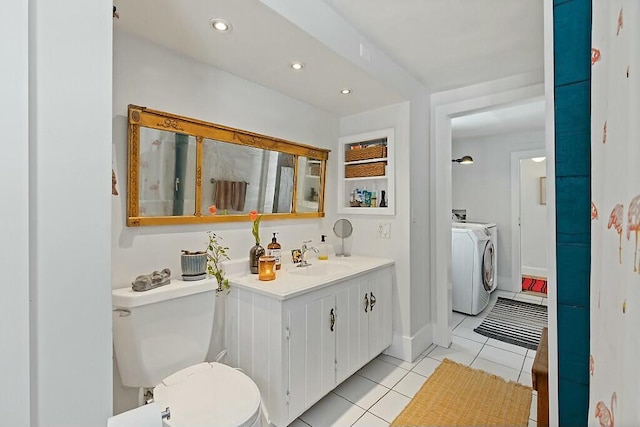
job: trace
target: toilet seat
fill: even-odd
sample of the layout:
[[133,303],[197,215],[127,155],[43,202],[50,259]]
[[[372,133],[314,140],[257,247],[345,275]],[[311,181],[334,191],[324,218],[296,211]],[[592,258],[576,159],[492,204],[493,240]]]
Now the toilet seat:
[[164,379],[162,383],[154,388],[154,399],[162,408],[170,407],[171,419],[164,422],[167,427],[249,427],[255,425],[260,416],[260,395],[258,387],[248,376],[239,371],[221,363],[201,363],[181,370]]

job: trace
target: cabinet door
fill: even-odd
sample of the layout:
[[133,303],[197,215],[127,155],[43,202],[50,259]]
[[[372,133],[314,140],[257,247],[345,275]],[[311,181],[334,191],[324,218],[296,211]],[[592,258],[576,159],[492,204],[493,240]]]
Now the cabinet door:
[[297,416],[335,387],[335,335],[336,325],[332,323],[332,315],[335,320],[335,296],[328,296],[291,309],[289,313],[289,416]]
[[369,300],[370,304],[369,313],[369,357],[372,358],[378,355],[391,344],[392,334],[392,324],[391,309],[392,305],[391,298],[392,279],[390,269],[385,269],[377,274],[369,280]]
[[338,384],[351,375],[369,361],[369,322],[368,317],[369,285],[365,279],[356,279],[338,291],[336,296],[337,314],[337,338],[336,348],[337,380]]

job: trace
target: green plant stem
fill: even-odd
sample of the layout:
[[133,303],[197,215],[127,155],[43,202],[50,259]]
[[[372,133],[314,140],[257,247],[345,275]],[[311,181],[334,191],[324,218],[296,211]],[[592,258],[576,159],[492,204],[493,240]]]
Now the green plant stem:
[[220,288],[223,287],[229,291],[230,288],[228,279],[224,278],[223,270],[221,268],[222,261],[230,259],[227,253],[229,248],[222,246],[218,241],[223,239],[212,232],[208,231],[209,241],[207,248],[207,271],[209,275],[215,277]]

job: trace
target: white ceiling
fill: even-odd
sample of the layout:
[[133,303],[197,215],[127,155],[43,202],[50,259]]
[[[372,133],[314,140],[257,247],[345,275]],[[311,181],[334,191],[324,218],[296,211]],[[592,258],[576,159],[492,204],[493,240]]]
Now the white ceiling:
[[450,89],[532,71],[543,71],[543,1],[537,0],[324,0],[329,4],[372,42],[381,48],[392,58],[433,92]]
[[[214,66],[340,116],[352,114],[403,101],[402,97],[285,19],[258,0],[114,0],[121,18],[114,21],[114,31],[125,31],[154,42],[180,54]],[[432,92],[468,85],[520,73],[542,70],[543,54],[543,29],[542,0],[318,0],[330,5],[367,39],[375,44]],[[232,23],[233,31],[229,34],[219,34],[210,29],[208,22],[212,17],[223,17]],[[302,72],[294,72],[288,66],[297,59],[307,64]],[[345,96],[338,92],[345,87],[353,88],[353,94]]]
[[453,118],[451,124],[453,140],[469,138],[475,138],[495,135],[537,131],[544,130],[545,122],[545,105],[544,100],[538,100],[533,102],[487,111],[459,117]]
[[[329,49],[257,0],[115,0],[120,19],[114,21],[114,31],[124,31],[154,42],[172,51],[201,62],[206,63],[315,106],[342,116],[404,101],[399,95]],[[214,17],[222,17],[231,22],[233,29],[228,35],[214,32],[209,25],[209,20]],[[294,61],[302,61],[307,65],[303,71],[292,71],[289,64]],[[353,88],[353,93],[347,96],[340,94],[340,90],[346,87]]]

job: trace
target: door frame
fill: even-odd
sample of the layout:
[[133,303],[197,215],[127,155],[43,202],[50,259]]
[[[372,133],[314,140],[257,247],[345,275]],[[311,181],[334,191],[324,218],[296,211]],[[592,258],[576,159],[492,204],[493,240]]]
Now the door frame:
[[546,151],[544,147],[539,149],[519,151],[511,152],[511,234],[512,238],[511,247],[511,252],[512,256],[511,263],[511,283],[509,288],[514,292],[520,292],[521,288],[521,276],[522,272],[521,251],[521,227],[520,222],[521,198],[521,193],[520,189],[521,185],[520,178],[521,174],[520,161],[523,159],[528,159],[534,157],[542,157],[546,156]]
[[545,94],[544,83],[531,84],[526,77],[521,78],[507,79],[490,83],[481,88],[475,87],[432,95],[431,122],[433,126],[430,139],[432,180],[430,187],[431,216],[430,232],[434,245],[431,252],[432,309],[434,313],[433,342],[441,347],[450,347],[452,340],[452,329],[450,323],[452,308],[451,243],[452,180],[451,175],[452,138],[451,123],[452,118],[495,109],[542,100]]

